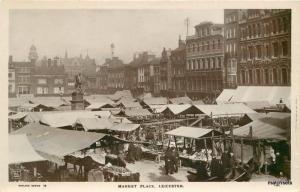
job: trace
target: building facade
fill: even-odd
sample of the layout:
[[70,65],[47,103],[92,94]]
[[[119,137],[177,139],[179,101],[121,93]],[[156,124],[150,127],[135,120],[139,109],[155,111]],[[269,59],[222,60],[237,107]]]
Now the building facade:
[[164,48],[161,55],[160,66],[160,94],[163,96],[169,96],[169,92],[170,92],[172,88],[171,85],[172,85],[171,81],[172,77],[171,66],[171,59],[170,61],[171,50],[167,50]]
[[13,64],[15,68],[15,78],[16,96],[18,96],[28,94],[32,94],[31,85],[31,76],[35,65],[34,62],[14,62],[13,60]]
[[170,55],[171,65],[171,69],[172,75],[171,84],[172,82],[171,88],[170,95],[171,93],[172,97],[177,97],[184,96],[186,92],[185,72],[186,66],[186,55],[185,42],[179,38],[178,46],[179,47],[172,51],[171,52],[171,57]]
[[[67,74],[64,69],[64,65],[57,65],[56,60],[48,59],[48,60],[47,64],[44,64],[40,66],[36,66],[32,72],[32,79],[31,83],[32,87],[32,93],[36,96],[52,96],[63,95],[69,92],[68,88],[67,87]],[[74,91],[74,86],[73,88],[69,91]]]
[[9,68],[8,79],[9,80],[8,87],[8,93],[9,97],[13,97],[16,96],[16,79],[15,68],[14,64],[12,60],[13,59],[12,56],[9,56],[9,66],[8,64]]
[[240,10],[236,9],[225,9],[224,12],[224,69],[225,73],[224,82],[224,88],[236,88],[237,86],[237,71],[239,59],[239,44],[240,40],[239,31],[239,20]]
[[241,50],[238,73],[238,81],[239,85],[266,86],[274,85],[275,86],[291,86],[291,10],[279,9],[272,9],[266,10],[260,9],[250,10],[241,10],[239,22],[240,34],[240,52]]
[[122,90],[124,89],[125,75],[125,66],[122,60],[121,60],[117,57],[113,57],[112,59],[108,59],[106,60],[108,64],[107,73],[107,88],[109,93],[113,93],[118,90]]
[[223,24],[214,24],[211,22],[203,22],[196,26],[195,27],[195,35],[187,36],[186,43],[186,68],[185,75],[186,79],[187,95],[191,98],[195,100],[202,99],[209,103],[216,99],[223,89],[223,79],[225,75],[224,66],[223,35]]

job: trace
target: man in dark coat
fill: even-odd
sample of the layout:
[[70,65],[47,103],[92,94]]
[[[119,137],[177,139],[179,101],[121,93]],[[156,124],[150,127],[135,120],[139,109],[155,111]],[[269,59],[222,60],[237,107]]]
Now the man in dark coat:
[[170,172],[172,174],[171,170],[172,168],[171,166],[172,152],[170,148],[168,148],[165,153],[165,168],[166,174],[167,176]]

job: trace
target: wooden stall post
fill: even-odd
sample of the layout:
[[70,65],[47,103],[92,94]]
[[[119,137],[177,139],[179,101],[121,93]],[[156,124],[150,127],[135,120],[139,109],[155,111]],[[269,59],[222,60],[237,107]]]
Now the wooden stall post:
[[241,138],[241,161],[243,164],[243,138]]
[[207,148],[206,137],[204,140],[205,151],[206,153],[207,161],[208,163],[208,152]]
[[214,136],[214,131],[212,131],[212,138],[211,136],[212,144],[212,152],[213,156],[217,155],[215,153],[215,149]]
[[[257,157],[259,162],[260,162],[261,154],[261,144],[259,140],[258,142],[258,152]],[[261,174],[261,171],[259,166],[258,171],[258,173]]]
[[251,143],[253,150],[253,156],[255,159],[255,148],[253,138],[253,130],[251,125],[249,128],[249,135]]
[[232,152],[234,152],[235,142],[235,140],[233,132],[233,127],[230,127],[230,132],[232,140]]

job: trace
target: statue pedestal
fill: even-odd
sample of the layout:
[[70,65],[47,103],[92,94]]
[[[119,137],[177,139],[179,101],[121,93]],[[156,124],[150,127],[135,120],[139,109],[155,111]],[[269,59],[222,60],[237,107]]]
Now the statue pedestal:
[[74,91],[72,94],[71,106],[71,110],[84,110],[85,106],[84,108],[84,104],[83,93],[82,92],[78,92]]

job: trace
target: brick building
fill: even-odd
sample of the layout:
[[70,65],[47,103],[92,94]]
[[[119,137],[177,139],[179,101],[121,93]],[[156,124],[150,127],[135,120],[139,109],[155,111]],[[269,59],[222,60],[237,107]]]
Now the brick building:
[[240,13],[239,25],[240,31],[240,50],[241,52],[239,61],[238,76],[238,81],[239,85],[247,85],[262,86],[266,85],[283,86],[290,86],[291,82],[291,10],[279,9],[270,9],[266,10],[260,9],[252,9],[247,10],[241,10]]
[[236,9],[225,9],[224,12],[224,69],[225,73],[224,82],[224,87],[227,88],[236,88],[237,86],[237,72],[239,56],[239,44],[240,40],[239,31],[239,16],[240,10]]
[[171,61],[170,59],[171,51],[172,50],[167,50],[164,48],[161,55],[160,66],[159,71],[160,69],[160,94],[163,96],[169,96],[169,94],[172,88],[172,84],[171,79],[172,81]]
[[175,50],[171,51],[170,59],[171,61],[171,65],[172,81],[171,80],[172,84],[170,94],[173,98],[174,97],[184,96],[186,91],[185,73],[186,65],[186,55],[185,42],[179,38],[178,45],[178,46]]
[[221,92],[223,88],[223,79],[225,75],[225,71],[223,71],[224,64],[223,63],[224,56],[223,47],[223,24],[214,24],[211,22],[203,22],[196,26],[195,27],[195,35],[187,36],[186,43],[186,70],[185,75],[186,79],[187,95],[191,98],[195,100],[200,99],[205,99],[209,102],[213,101]]
[[32,72],[34,68],[35,65],[33,60],[29,62],[24,61],[20,62],[11,61],[15,69],[15,82],[16,96],[27,94],[32,94],[31,79]]
[[36,96],[48,96],[63,95],[67,93],[69,92],[67,91],[73,91],[74,87],[73,86],[72,90],[68,90],[67,85],[67,73],[66,73],[63,65],[58,65],[57,60],[53,59],[48,59],[47,64],[43,64],[40,66],[36,66],[32,72],[31,84],[32,86],[32,93]]
[[12,56],[9,56],[9,61],[8,68],[9,66],[8,81],[9,79],[8,84],[8,93],[9,97],[13,97],[16,96],[16,77],[15,68],[14,64],[12,60],[13,59]]

